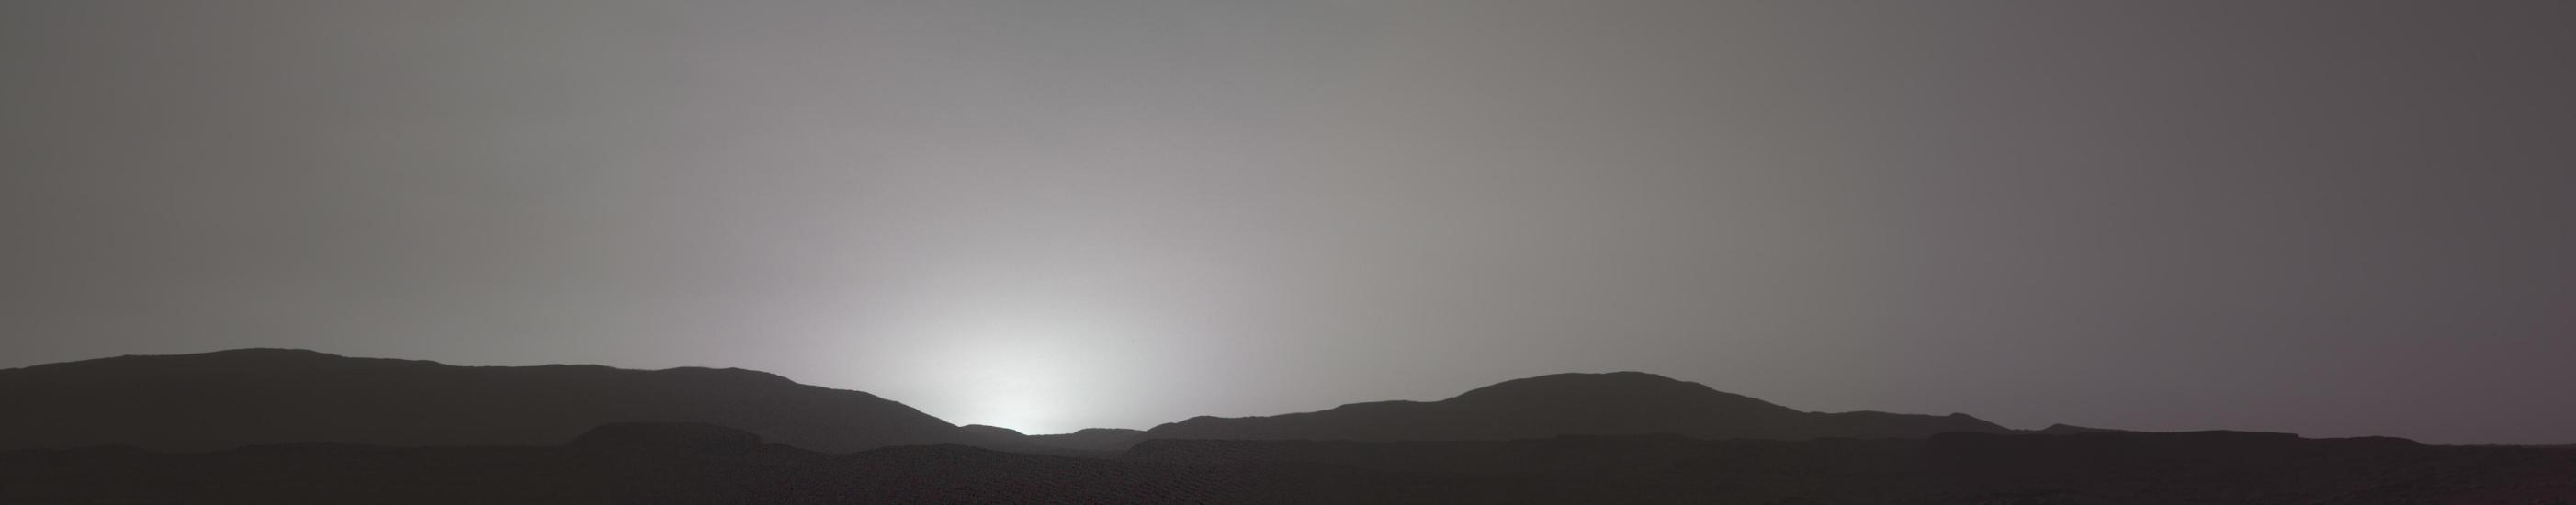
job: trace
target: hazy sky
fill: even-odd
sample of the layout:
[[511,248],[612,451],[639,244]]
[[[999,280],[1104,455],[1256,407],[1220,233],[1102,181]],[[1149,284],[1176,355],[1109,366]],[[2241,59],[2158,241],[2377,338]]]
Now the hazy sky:
[[1970,413],[2005,424],[2396,435],[2436,442],[2576,442],[2576,54],[2576,4],[2564,2],[2102,2],[1320,1],[486,2],[0,1],[0,368],[117,355],[278,346],[466,364],[598,363],[629,367],[736,366],[880,394],[949,420],[1045,432],[1308,410],[1367,399],[1435,399],[1500,380],[1563,371],[1647,370],[1808,410]]

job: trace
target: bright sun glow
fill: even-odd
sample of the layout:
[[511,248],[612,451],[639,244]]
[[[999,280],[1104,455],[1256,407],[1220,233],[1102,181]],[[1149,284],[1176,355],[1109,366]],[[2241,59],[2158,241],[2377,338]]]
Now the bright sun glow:
[[921,349],[913,373],[936,381],[952,392],[944,402],[920,405],[925,411],[959,425],[980,424],[1005,427],[1033,434],[1068,432],[1086,427],[1080,417],[1086,410],[1099,408],[1100,395],[1115,385],[1109,376],[1133,366],[1135,326],[1100,307],[1099,298],[1064,297],[1040,300],[1030,291],[1020,290],[1017,297],[990,297],[931,310],[913,327],[922,334],[939,336],[938,343]]

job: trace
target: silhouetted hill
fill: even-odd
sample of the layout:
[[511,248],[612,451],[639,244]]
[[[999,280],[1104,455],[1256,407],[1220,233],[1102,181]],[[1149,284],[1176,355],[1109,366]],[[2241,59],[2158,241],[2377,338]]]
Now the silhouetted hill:
[[1114,458],[1124,449],[1123,445],[1113,448],[1097,448],[1048,443],[1054,436],[1030,436],[1011,429],[985,425],[967,425],[959,429],[961,435],[954,443],[978,448],[1018,453],[1098,458]]
[[[1240,418],[1199,417],[1147,430],[1091,429],[1068,434],[1028,435],[991,425],[957,427],[898,403],[863,393],[798,384],[776,375],[739,369],[678,368],[646,372],[585,365],[469,367],[410,360],[353,358],[302,350],[246,349],[187,355],[131,356],[0,370],[0,400],[14,415],[0,417],[0,449],[118,444],[161,450],[208,450],[259,444],[312,442],[393,445],[546,445],[562,442],[596,424],[626,422],[697,422],[734,426],[786,445],[826,451],[850,451],[893,445],[953,443],[1013,452],[1109,458],[1145,439],[1497,440],[1579,435],[1670,434],[1706,439],[1919,438],[1948,432],[2012,432],[1965,414],[1934,416],[1873,412],[1811,413],[1647,373],[1560,374],[1505,381],[1434,402],[1392,401],[1349,404],[1319,412]],[[2060,426],[2050,433],[2088,429]]]
[[2032,433],[2045,434],[2071,434],[2094,433],[2134,433],[2134,431],[2101,428],[2097,428],[2060,424],[2053,424]]
[[1953,413],[1943,416],[1892,413],[1872,411],[1858,411],[1835,413],[1810,413],[1802,423],[1799,435],[1787,439],[1837,437],[1866,438],[1922,438],[1944,433],[2009,433],[2015,431],[1963,413]]
[[747,432],[699,424],[617,424],[591,430],[570,444],[551,447],[393,447],[297,444],[179,454],[115,448],[0,451],[0,503],[1325,503],[1712,503],[1791,504],[2463,503],[2564,504],[2576,499],[2576,449],[2424,446],[2400,439],[2305,439],[2283,434],[2231,433],[2028,435],[1946,434],[1925,439],[1699,440],[1675,436],[1582,436],[1534,440],[1421,442],[1154,440],[1141,443],[1124,459],[1072,458],[1000,452],[955,445],[905,446],[834,455],[763,443]]
[[1564,435],[1671,434],[1707,439],[1918,438],[1945,432],[2011,432],[2005,428],[1962,414],[1935,416],[1872,412],[1811,413],[1652,374],[1620,372],[1599,374],[1560,374],[1507,381],[1434,402],[1392,401],[1350,404],[1322,411],[1246,418],[1199,417],[1148,429],[1146,438],[1271,440],[1288,439],[1382,441],[1411,440],[1486,440],[1542,438]]
[[891,445],[948,442],[959,438],[957,427],[904,405],[861,392],[802,385],[776,375],[737,369],[680,368],[648,371],[585,365],[510,367],[451,366],[429,361],[354,358],[301,350],[247,349],[184,355],[128,356],[0,370],[0,449],[118,444],[165,450],[211,450],[259,444],[326,442],[411,446],[446,445],[556,445],[603,423],[634,421],[705,422],[737,427],[774,441],[815,450],[850,451]]
[[961,426],[959,430],[969,436],[969,438],[988,439],[1015,440],[1028,436],[1018,431],[1001,427],[977,424]]
[[1033,435],[1026,438],[1032,443],[1045,446],[1078,450],[1115,452],[1123,450],[1146,438],[1146,431],[1126,429],[1092,428],[1064,434]]

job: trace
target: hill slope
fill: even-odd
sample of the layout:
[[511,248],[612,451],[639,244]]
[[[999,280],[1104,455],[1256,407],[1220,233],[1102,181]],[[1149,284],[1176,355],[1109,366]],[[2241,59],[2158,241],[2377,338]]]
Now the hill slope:
[[1146,439],[1300,439],[1380,441],[1409,440],[1493,440],[1552,437],[1562,435],[1670,434],[1706,439],[1919,438],[1946,432],[2006,433],[2012,430],[1962,414],[1935,416],[1872,412],[1811,413],[1652,374],[1621,372],[1600,374],[1560,374],[1507,381],[1434,402],[1392,401],[1350,404],[1322,411],[1246,418],[1200,417],[1148,429]]
[[247,349],[184,355],[128,356],[0,370],[0,405],[10,414],[0,417],[0,449],[124,444],[158,450],[194,451],[291,442],[328,442],[412,446],[445,445],[551,445],[565,443],[595,425],[628,421],[702,422],[742,428],[774,442],[821,451],[854,451],[890,445],[948,442],[959,438],[957,427],[907,406],[866,393],[799,384],[775,375],[738,369],[679,368],[649,371],[582,365],[471,367],[410,360],[354,358],[301,350]]

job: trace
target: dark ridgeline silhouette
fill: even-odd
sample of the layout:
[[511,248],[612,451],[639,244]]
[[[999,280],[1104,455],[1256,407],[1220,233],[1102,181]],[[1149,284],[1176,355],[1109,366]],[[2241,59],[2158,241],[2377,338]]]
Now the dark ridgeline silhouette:
[[584,365],[513,367],[451,366],[429,361],[353,358],[302,350],[244,349],[187,355],[128,356],[0,370],[0,404],[10,407],[0,418],[0,449],[97,445],[129,445],[147,449],[193,451],[290,442],[327,442],[390,445],[558,445],[602,423],[633,421],[684,421],[712,423],[752,431],[770,440],[814,450],[851,451],[893,445],[959,441],[955,426],[902,404],[865,393],[804,385],[767,373],[736,369],[681,368],[647,371]]
[[1599,374],[1572,373],[1511,380],[1434,402],[1390,401],[1350,404],[1322,411],[1262,417],[1231,418],[1199,417],[1155,427],[1145,432],[1147,438],[1217,439],[1302,439],[1380,441],[1409,440],[1486,440],[1540,438],[1562,435],[1673,434],[1710,439],[1748,438],[1793,440],[1829,437],[1880,438],[1917,438],[1945,432],[2007,433],[2012,430],[1962,414],[1935,416],[1873,412],[1811,413],[1652,374],[1620,372]]
[[980,424],[959,427],[870,394],[803,385],[760,372],[693,368],[647,371],[590,366],[462,367],[423,361],[349,358],[307,351],[258,349],[175,356],[133,356],[0,370],[0,450],[0,478],[0,503],[904,503],[933,502],[1255,503],[1473,502],[1478,503],[2568,503],[2576,498],[2576,447],[2432,447],[2392,438],[2305,439],[2283,433],[2143,433],[2059,425],[2024,433],[1966,416],[1806,412],[1645,373],[1563,374],[1508,381],[1435,402],[1365,402],[1317,412],[1246,418],[1195,418],[1146,430],[1095,429],[1039,436]]
[[0,404],[24,407],[12,416],[0,416],[0,449],[120,445],[160,450],[197,451],[276,443],[321,442],[387,445],[553,445],[603,423],[638,421],[711,423],[750,431],[778,443],[819,451],[844,452],[894,445],[957,443],[1018,452],[1105,457],[1150,438],[1386,440],[1490,440],[1597,434],[1677,434],[1700,438],[1921,437],[1955,431],[2002,433],[2012,431],[1968,416],[1806,412],[1646,373],[1562,374],[1507,381],[1435,402],[1386,401],[1345,405],[1327,411],[1244,418],[1199,417],[1146,430],[1090,429],[1065,434],[1031,435],[988,425],[955,426],[899,403],[864,393],[799,384],[777,375],[738,369],[679,368],[650,371],[583,365],[504,367],[451,366],[429,361],[345,357],[305,350],[246,349],[185,355],[128,356],[0,370]]
[[2095,433],[2134,433],[2133,431],[2112,429],[2085,427],[2062,424],[2053,424],[2042,429],[2032,432],[2042,434],[2072,434]]
[[1011,429],[984,425],[968,425],[959,428],[963,435],[957,439],[960,444],[1012,452],[1105,458],[1113,457],[1144,438],[1144,432],[1138,430],[1097,428],[1085,429],[1073,433],[1029,435]]
[[1077,450],[1116,452],[1121,451],[1143,440],[1148,436],[1147,432],[1140,430],[1108,428],[1091,428],[1064,434],[1032,435],[1025,439],[1030,443],[1043,446]]

